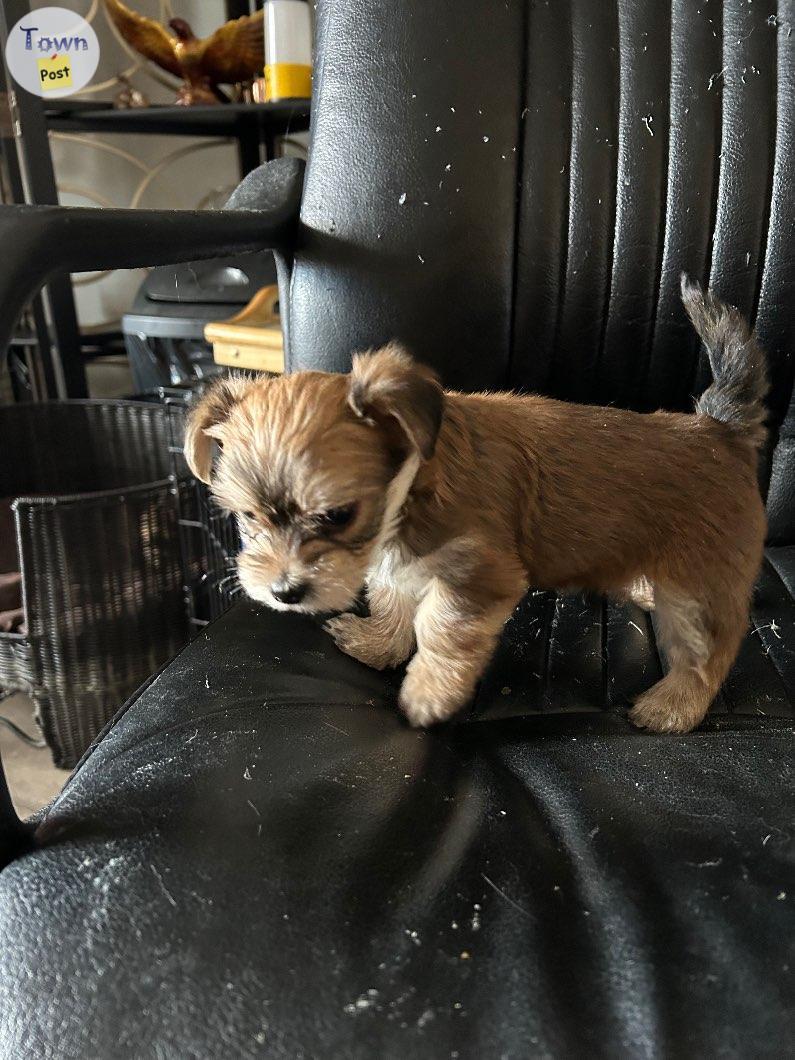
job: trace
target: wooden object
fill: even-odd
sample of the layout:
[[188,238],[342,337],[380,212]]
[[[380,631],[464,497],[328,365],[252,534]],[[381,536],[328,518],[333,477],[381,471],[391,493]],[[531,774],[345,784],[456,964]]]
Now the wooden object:
[[278,287],[273,285],[261,288],[248,304],[237,314],[228,320],[206,324],[204,331],[205,339],[213,345],[214,362],[221,365],[281,374],[284,370],[284,356],[283,339],[279,316],[276,310],[278,299]]

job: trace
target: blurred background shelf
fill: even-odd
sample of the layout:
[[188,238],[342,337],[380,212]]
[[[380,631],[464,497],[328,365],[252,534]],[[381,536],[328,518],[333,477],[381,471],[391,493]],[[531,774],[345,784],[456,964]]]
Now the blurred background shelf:
[[61,132],[73,132],[200,136],[253,136],[266,142],[268,136],[275,137],[308,130],[310,107],[308,100],[283,101],[271,103],[233,103],[190,107],[162,105],[127,109],[115,109],[108,102],[72,101],[68,100],[49,103],[45,108],[45,119],[49,129]]

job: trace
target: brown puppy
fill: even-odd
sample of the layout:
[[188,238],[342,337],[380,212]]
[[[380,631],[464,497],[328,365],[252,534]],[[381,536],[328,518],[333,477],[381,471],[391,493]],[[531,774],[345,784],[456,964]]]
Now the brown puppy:
[[[534,396],[445,393],[432,373],[394,345],[356,358],[350,376],[306,372],[275,379],[227,379],[217,384],[192,412],[186,439],[188,464],[224,507],[238,515],[245,545],[238,562],[241,583],[250,596],[280,610],[344,611],[366,585],[371,617],[342,614],[326,624],[340,649],[373,667],[395,666],[411,658],[399,700],[411,724],[424,725],[447,718],[466,704],[492,655],[501,629],[528,586],[623,594],[656,609],[669,671],[632,707],[632,721],[657,732],[686,732],[702,720],[736,655],[747,625],[750,594],[761,560],[766,521],[757,483],[757,451],[764,438],[766,375],[763,355],[740,315],[682,277],[683,302],[709,353],[714,379],[691,415],[658,412],[647,416],[612,408],[578,406]],[[223,448],[212,468],[212,439]]]

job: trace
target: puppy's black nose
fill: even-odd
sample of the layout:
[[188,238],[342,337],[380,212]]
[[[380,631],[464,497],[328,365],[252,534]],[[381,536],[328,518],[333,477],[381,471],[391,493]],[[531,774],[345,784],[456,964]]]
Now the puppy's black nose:
[[280,602],[287,604],[296,604],[300,602],[306,594],[308,586],[304,583],[292,584],[280,582],[272,585],[270,591],[274,598]]

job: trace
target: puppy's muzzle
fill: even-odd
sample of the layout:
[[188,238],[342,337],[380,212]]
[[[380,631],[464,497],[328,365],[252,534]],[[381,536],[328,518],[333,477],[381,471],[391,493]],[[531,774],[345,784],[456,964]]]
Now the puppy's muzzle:
[[269,588],[271,594],[278,602],[288,605],[294,605],[299,603],[304,599],[307,594],[309,586],[307,582],[291,583],[282,581],[273,583]]

